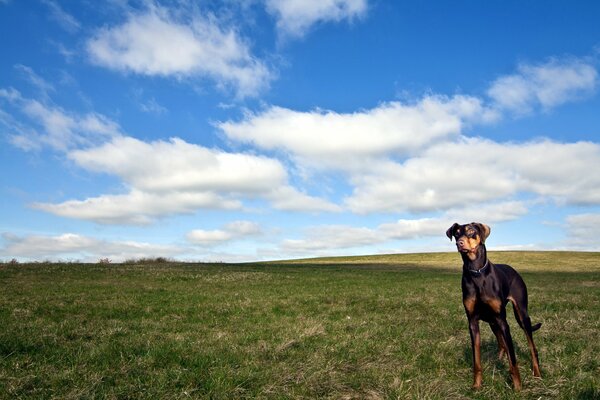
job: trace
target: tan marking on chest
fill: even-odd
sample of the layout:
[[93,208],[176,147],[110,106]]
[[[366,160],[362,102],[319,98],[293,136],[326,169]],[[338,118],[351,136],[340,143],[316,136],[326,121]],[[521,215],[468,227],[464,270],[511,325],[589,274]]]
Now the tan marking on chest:
[[463,303],[466,311],[467,311],[468,314],[473,314],[474,312],[477,301],[478,300],[474,297],[468,297],[470,298],[463,299]]
[[483,300],[485,304],[489,306],[495,313],[500,313],[500,312],[502,308],[502,303],[500,299],[495,298],[491,298],[489,299],[485,299]]

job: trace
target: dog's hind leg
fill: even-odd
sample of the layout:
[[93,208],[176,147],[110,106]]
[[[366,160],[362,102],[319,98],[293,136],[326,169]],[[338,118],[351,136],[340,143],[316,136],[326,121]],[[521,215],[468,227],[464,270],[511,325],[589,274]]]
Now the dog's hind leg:
[[532,327],[530,316],[529,318],[527,307],[527,297],[519,296],[516,298],[510,295],[509,299],[513,305],[513,309],[515,316],[515,318],[520,326],[524,331],[526,335],[531,355],[533,375],[537,377],[541,377],[538,354],[533,338],[533,332],[541,327],[541,322]]
[[506,350],[504,347],[502,339],[498,328],[495,324],[494,322],[490,322],[490,327],[492,331],[496,337],[498,345],[498,360],[502,360],[506,354]]
[[506,320],[506,315],[503,309],[502,314],[496,315],[494,326],[498,328],[499,336],[508,354],[509,366],[514,388],[517,391],[521,389],[521,379],[517,364],[517,362],[513,342],[509,326]]

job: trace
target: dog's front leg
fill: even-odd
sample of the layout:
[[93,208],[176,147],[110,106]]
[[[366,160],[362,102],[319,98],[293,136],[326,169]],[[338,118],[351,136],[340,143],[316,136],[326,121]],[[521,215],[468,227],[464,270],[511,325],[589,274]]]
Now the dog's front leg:
[[473,382],[472,389],[479,389],[482,384],[482,378],[481,355],[480,349],[481,341],[479,327],[479,321],[474,318],[469,318],[469,329],[471,340],[473,359]]

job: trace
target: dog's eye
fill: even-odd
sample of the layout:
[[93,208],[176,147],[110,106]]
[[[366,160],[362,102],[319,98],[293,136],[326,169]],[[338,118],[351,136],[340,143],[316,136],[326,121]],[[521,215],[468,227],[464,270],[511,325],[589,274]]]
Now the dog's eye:
[[466,235],[470,238],[472,238],[476,236],[476,231],[472,230],[470,230],[466,232]]

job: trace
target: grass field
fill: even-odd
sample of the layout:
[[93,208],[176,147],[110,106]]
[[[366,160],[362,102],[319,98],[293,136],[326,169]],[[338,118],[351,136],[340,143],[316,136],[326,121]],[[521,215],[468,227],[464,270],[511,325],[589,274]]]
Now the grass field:
[[143,263],[106,265],[84,264],[0,264],[0,398],[53,398],[62,399],[129,398],[180,399],[193,398],[230,399],[250,398],[415,399],[595,399],[600,398],[600,253],[502,252],[489,256],[495,262],[509,262],[521,272],[529,288],[531,320],[544,323],[535,336],[540,355],[543,380],[532,378],[526,339],[510,312],[510,320],[524,387],[518,395],[512,391],[506,361],[497,361],[495,339],[487,326],[482,326],[484,385],[477,393],[471,390],[471,358],[469,337],[460,294],[460,256],[455,253],[336,258],[255,264],[213,264]]

